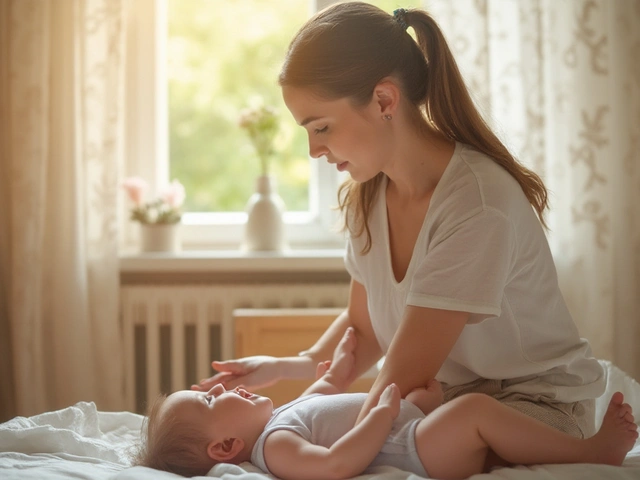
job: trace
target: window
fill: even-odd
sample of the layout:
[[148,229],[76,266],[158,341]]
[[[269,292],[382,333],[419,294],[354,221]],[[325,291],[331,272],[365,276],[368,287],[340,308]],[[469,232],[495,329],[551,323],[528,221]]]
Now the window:
[[[154,189],[177,177],[188,190],[182,231],[184,248],[239,248],[246,216],[243,211],[259,174],[259,163],[246,134],[238,125],[241,109],[258,104],[274,106],[278,112],[281,126],[277,142],[278,152],[272,163],[272,172],[278,181],[278,191],[286,205],[287,237],[292,247],[343,247],[343,237],[334,230],[338,220],[335,209],[337,188],[343,178],[324,161],[309,158],[306,134],[294,121],[284,105],[277,82],[277,76],[290,39],[309,16],[318,9],[334,2],[330,0],[225,0],[138,0],[130,2],[131,18],[127,51],[130,69],[128,104],[131,108],[126,174],[144,176]],[[398,5],[396,0],[370,1],[390,13]],[[421,2],[414,0],[402,6],[416,6]]]
[[287,8],[275,8],[272,0],[235,0],[214,3],[210,0],[168,0],[167,74],[168,78],[169,166],[171,178],[179,178],[189,193],[185,209],[191,212],[241,212],[254,189],[255,178],[260,174],[258,158],[244,131],[237,126],[240,113],[246,107],[263,104],[275,108],[279,119],[279,132],[276,138],[276,153],[270,163],[271,170],[278,183],[278,191],[289,211],[309,211],[309,170],[305,132],[296,125],[286,109],[277,82],[277,76],[290,39],[309,16],[309,4],[304,1],[287,2]]

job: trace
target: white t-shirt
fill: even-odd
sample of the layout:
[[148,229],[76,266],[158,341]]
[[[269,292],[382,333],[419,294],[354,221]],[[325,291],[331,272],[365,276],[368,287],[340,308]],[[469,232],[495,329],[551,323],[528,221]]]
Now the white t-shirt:
[[543,393],[558,401],[569,402],[598,397],[605,391],[605,372],[593,356],[588,342],[580,337],[559,289],[556,271],[546,237],[534,211],[516,180],[493,160],[468,146],[458,143],[451,159],[433,194],[405,276],[399,283],[395,279],[391,265],[386,204],[386,180],[382,182],[370,214],[369,224],[373,246],[366,255],[360,254],[366,240],[365,235],[347,240],[345,263],[350,275],[365,287],[372,324],[381,349],[386,352],[399,325],[406,305],[469,312],[470,319],[436,377],[439,381],[452,385],[466,384],[479,378],[516,380],[507,390],[533,394]]

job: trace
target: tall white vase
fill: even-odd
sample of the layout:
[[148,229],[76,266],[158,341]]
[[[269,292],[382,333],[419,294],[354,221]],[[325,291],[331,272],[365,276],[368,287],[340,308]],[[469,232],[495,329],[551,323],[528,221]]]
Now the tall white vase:
[[287,248],[283,218],[285,206],[283,201],[276,191],[276,180],[271,176],[262,175],[256,179],[256,192],[250,197],[246,209],[248,216],[245,228],[244,249],[250,251],[281,251]]

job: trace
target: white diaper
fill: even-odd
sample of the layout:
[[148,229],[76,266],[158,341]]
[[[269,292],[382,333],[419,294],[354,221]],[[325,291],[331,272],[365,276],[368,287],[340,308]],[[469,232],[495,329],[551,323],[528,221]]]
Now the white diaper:
[[369,469],[378,466],[392,466],[403,470],[408,471],[425,478],[429,478],[427,473],[423,466],[416,449],[415,434],[417,426],[421,419],[416,417],[416,419],[404,425],[396,431],[392,430],[380,452],[375,458],[365,473],[369,473]]

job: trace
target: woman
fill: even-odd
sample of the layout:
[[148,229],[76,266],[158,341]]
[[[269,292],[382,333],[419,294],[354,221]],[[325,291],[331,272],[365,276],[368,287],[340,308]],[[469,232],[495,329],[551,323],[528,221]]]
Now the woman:
[[[446,401],[468,392],[483,392],[574,437],[586,438],[594,434],[594,399],[604,392],[605,377],[586,340],[581,339],[559,290],[555,268],[543,228],[548,193],[539,177],[516,161],[478,114],[442,34],[434,20],[424,11],[398,9],[392,16],[369,4],[356,2],[333,5],[306,22],[291,43],[279,80],[285,101],[296,121],[308,131],[311,157],[323,157],[352,176],[340,189],[340,204],[349,234],[345,262],[352,279],[348,306],[315,345],[295,358],[254,357],[212,364],[220,373],[193,387],[206,390],[219,381],[229,388],[241,384],[251,389],[271,384],[282,378],[313,377],[317,363],[328,358],[348,326],[354,326],[358,339],[357,370],[360,375],[384,354],[386,359],[358,419],[376,404],[385,386],[395,382],[403,396],[436,377],[443,385]],[[406,31],[410,25],[415,32],[417,41]]]

